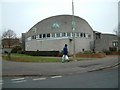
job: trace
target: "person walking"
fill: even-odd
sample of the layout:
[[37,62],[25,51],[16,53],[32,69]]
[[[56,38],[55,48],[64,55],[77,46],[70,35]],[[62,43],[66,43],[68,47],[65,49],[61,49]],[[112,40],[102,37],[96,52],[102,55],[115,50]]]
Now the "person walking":
[[66,59],[69,63],[68,52],[67,45],[66,43],[63,49],[63,54],[62,59],[62,63],[64,63]]

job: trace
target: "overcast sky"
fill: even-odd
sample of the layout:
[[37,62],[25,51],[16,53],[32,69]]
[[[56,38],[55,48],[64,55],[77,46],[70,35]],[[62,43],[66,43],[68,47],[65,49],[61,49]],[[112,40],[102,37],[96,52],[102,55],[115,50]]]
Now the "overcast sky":
[[[72,0],[2,0],[0,4],[0,17],[2,21],[0,21],[1,25],[0,23],[1,29],[0,27],[1,32],[3,32],[9,29],[13,29],[19,38],[21,35],[21,33],[25,33],[26,32],[33,26],[38,22],[48,17],[55,16],[55,15],[68,14],[72,15]],[[93,30],[98,31],[104,33],[113,33],[113,30],[117,28],[118,24],[118,1],[120,0],[74,0],[74,14],[86,20],[90,25],[93,29]]]

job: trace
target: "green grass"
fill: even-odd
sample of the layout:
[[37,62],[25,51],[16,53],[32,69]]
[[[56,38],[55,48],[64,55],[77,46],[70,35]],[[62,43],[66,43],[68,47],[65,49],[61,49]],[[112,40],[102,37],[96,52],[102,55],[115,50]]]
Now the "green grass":
[[32,56],[21,54],[11,54],[11,59],[9,60],[8,56],[4,54],[3,53],[2,58],[5,60],[13,61],[22,62],[61,62],[61,57],[57,58],[59,57],[54,58],[56,57],[48,57],[36,56]]
[[[9,59],[7,54],[3,54],[2,56],[3,60],[13,61],[20,62],[61,62],[61,59],[63,58],[59,57],[49,57],[45,56],[47,57],[43,56],[45,57],[41,56],[33,56],[22,54],[11,54],[11,59]],[[77,61],[88,60],[96,60],[96,58],[92,59],[94,58],[77,58],[76,57]],[[69,57],[70,61],[73,61],[73,58],[71,57]]]

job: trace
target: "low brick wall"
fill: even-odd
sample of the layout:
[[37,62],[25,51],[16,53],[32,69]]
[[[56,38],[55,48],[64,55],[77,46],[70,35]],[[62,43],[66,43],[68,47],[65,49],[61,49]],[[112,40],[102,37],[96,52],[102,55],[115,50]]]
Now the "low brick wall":
[[78,53],[77,55],[76,53],[76,57],[85,58],[102,58],[106,56],[106,54],[104,53],[99,53],[87,54]]

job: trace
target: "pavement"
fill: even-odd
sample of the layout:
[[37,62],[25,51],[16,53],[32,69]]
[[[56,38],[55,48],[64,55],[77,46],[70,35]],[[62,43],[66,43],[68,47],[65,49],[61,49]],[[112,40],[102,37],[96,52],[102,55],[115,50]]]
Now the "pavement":
[[36,63],[16,62],[7,61],[3,60],[2,62],[2,75],[3,77],[14,76],[46,76],[63,75],[69,75],[82,73],[95,71],[104,69],[114,67],[119,65],[118,60],[118,56],[107,56],[104,58],[99,58],[92,60],[88,60],[76,61],[61,63],[62,62],[52,63]]

